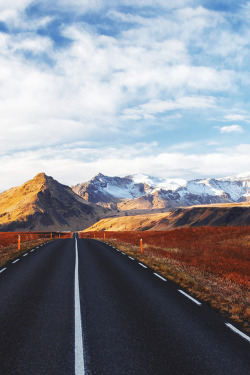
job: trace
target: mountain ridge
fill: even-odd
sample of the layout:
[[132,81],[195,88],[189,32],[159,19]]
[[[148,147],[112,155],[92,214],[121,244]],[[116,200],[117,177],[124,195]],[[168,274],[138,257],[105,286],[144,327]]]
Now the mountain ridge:
[[102,207],[94,205],[84,200],[76,194],[67,186],[60,183],[44,173],[39,173],[32,179],[17,187],[14,187],[0,194],[0,231],[33,230],[76,230],[85,228],[100,219],[105,211]]
[[[32,179],[17,187],[12,188],[0,194],[0,231],[9,231],[42,230],[48,231],[63,230],[83,230],[90,227],[101,219],[122,216],[124,221],[126,216],[154,213],[172,212],[181,209],[180,216],[184,213],[184,208],[192,209],[192,216],[195,210],[189,207],[197,207],[207,204],[211,210],[206,209],[206,214],[201,209],[197,209],[195,216],[199,213],[204,219],[204,225],[210,225],[210,221],[206,218],[213,213],[214,217],[211,222],[216,223],[216,215],[222,216],[221,224],[229,222],[227,217],[230,205],[234,206],[246,203],[249,211],[250,197],[250,173],[217,179],[211,178],[186,181],[182,179],[166,179],[149,176],[143,174],[123,177],[111,177],[99,174],[87,182],[71,187],[62,184],[44,173],[39,173]],[[248,224],[248,214],[243,214],[245,208],[241,207],[238,209],[230,207],[230,211],[234,221],[239,223],[235,217],[236,212],[243,218],[240,225]],[[184,222],[188,225],[193,225],[193,221],[188,220],[186,210]],[[222,206],[217,209],[214,208],[217,204]],[[228,206],[226,210],[221,210],[223,206]],[[197,226],[200,219],[196,218]]]
[[250,173],[220,178],[211,178],[190,180],[178,179],[171,179],[154,177],[143,174],[126,176],[127,177],[110,177],[99,173],[90,180],[71,187],[73,191],[86,200],[99,205],[113,209],[125,211],[147,209],[172,209],[182,206],[189,206],[203,204],[230,203],[236,203],[250,200]]
[[182,227],[219,226],[235,226],[250,225],[250,203],[244,203],[232,204],[200,205],[189,207],[181,207],[170,212],[160,213],[153,214],[155,213],[141,215],[109,218],[105,218],[101,220],[85,230],[85,232],[98,231],[164,231]]

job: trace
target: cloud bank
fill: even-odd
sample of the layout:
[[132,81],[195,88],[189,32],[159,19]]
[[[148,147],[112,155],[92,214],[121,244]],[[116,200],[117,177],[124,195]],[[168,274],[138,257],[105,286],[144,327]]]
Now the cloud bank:
[[[0,125],[1,129],[0,148],[1,174],[3,178],[1,190],[26,179],[42,170],[63,179],[68,184],[91,177],[100,171],[109,175],[141,172],[174,177],[229,174],[246,171],[244,153],[248,157],[249,127],[248,89],[250,80],[249,69],[249,2],[236,5],[228,4],[227,8],[208,6],[197,0],[182,0],[173,2],[141,0],[135,3],[129,0],[116,1],[53,1],[14,0],[10,5],[0,0]],[[176,153],[179,144],[194,144],[193,148],[183,147],[181,153]],[[219,154],[221,162],[222,167],[213,161]],[[238,157],[235,153],[237,149],[243,150]],[[17,169],[24,172],[15,174]]]

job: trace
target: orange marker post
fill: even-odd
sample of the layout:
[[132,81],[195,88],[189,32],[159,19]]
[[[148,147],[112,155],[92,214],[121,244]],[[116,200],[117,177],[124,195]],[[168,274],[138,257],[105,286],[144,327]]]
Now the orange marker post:
[[141,255],[143,252],[143,242],[141,238],[140,240],[140,249]]
[[104,241],[105,239],[105,232],[104,234]]
[[95,236],[94,234],[94,238],[95,240]]
[[53,237],[52,232],[51,234],[51,240]]
[[22,236],[18,235],[18,251],[20,251],[21,247],[21,237]]

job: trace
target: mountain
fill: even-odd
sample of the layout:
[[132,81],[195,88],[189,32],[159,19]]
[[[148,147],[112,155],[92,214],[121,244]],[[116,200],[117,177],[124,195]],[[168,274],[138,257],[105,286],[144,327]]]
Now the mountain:
[[250,201],[250,173],[247,174],[217,179],[213,178],[191,180],[159,178],[148,176],[143,174],[124,177],[109,177],[102,174],[99,174],[90,180],[72,187],[73,191],[87,201],[97,204],[101,206],[122,211],[140,210],[163,209],[170,210],[177,207],[184,206],[184,207],[204,204],[227,203],[232,203]]
[[129,177],[109,177],[99,173],[99,174],[87,182],[82,183],[71,187],[73,191],[84,199],[90,202],[95,203],[108,208],[117,209],[117,207],[122,200],[127,199],[127,200],[137,198],[144,195],[147,187],[142,183],[136,183]]
[[41,172],[31,180],[18,187],[13,188],[0,194],[0,231],[50,230],[76,230],[85,228],[92,224],[102,217],[105,210],[101,207],[88,202],[74,193],[70,187],[61,184],[52,178]]
[[208,205],[180,208],[171,212],[154,214],[130,216],[111,218],[106,218],[101,220],[85,230],[86,231],[141,231],[150,230],[154,231],[159,230],[168,230],[180,227],[189,226],[193,226],[197,227],[202,226],[233,226],[250,225],[250,203],[240,203],[238,204],[226,204]]

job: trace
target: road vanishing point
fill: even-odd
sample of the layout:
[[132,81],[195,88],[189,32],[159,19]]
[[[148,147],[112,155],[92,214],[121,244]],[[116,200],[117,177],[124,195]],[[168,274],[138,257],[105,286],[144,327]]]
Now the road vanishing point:
[[107,244],[91,239],[79,239],[76,233],[73,239],[59,239],[35,248],[6,265],[0,272],[0,375],[7,375],[246,375],[250,374],[249,337],[202,301],[199,301],[173,282],[164,278],[142,263]]

